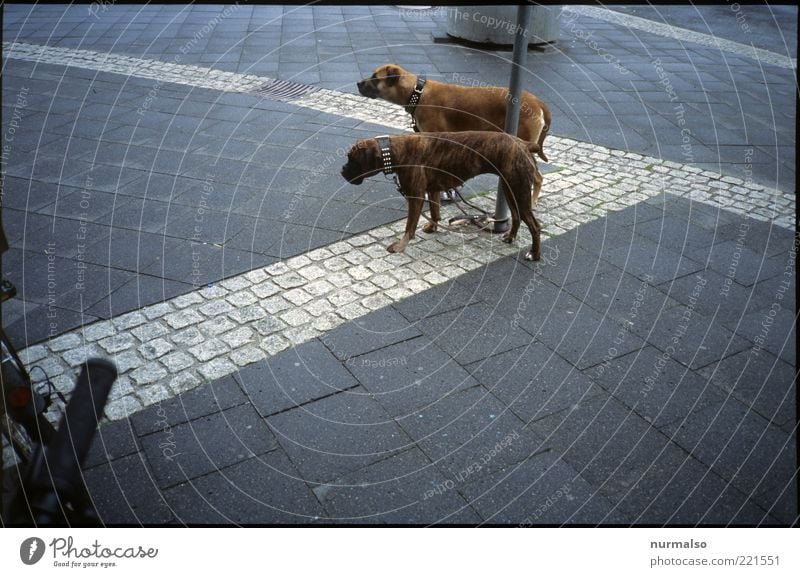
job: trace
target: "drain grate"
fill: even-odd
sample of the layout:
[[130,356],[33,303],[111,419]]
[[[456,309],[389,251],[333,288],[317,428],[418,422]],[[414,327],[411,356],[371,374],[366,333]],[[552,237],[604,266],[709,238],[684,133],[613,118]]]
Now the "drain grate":
[[277,80],[271,80],[271,81],[256,88],[251,91],[264,97],[282,101],[290,101],[298,99],[320,89],[314,86],[287,81]]

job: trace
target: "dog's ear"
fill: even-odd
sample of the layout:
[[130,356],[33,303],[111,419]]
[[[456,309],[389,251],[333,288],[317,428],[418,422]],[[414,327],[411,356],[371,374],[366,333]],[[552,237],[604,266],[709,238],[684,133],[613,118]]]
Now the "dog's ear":
[[396,85],[399,81],[402,74],[402,70],[395,66],[387,66],[385,70],[385,74],[384,79],[388,86],[392,86]]

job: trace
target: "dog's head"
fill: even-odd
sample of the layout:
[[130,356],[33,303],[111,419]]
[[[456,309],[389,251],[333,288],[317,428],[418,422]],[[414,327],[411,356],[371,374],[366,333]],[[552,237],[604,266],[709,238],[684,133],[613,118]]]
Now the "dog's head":
[[364,179],[373,176],[382,170],[382,164],[380,158],[380,147],[375,139],[363,139],[355,143],[349,151],[347,157],[347,163],[342,167],[341,174],[350,184],[360,185]]
[[377,68],[371,76],[362,80],[356,84],[361,95],[370,98],[380,98],[398,104],[405,105],[416,83],[416,76],[394,64],[387,64]]

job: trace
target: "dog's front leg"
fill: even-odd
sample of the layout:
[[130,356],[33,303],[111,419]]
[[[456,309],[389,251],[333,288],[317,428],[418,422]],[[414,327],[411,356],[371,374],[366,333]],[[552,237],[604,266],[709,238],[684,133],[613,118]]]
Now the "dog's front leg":
[[426,233],[434,233],[437,229],[437,225],[441,218],[440,215],[440,192],[438,191],[428,193],[428,196],[431,215],[431,222],[427,222],[423,227],[423,231]]
[[390,245],[387,250],[392,253],[402,252],[406,247],[412,238],[414,238],[416,229],[423,206],[424,202],[424,197],[417,197],[407,196],[408,208],[408,214],[406,228],[404,236]]

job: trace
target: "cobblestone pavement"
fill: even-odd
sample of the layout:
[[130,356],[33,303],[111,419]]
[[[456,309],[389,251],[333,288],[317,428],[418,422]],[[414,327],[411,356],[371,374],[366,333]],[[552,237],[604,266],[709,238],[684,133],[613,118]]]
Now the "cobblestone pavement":
[[[725,95],[728,84],[708,80],[720,54],[736,70],[783,82],[769,97],[783,104],[787,77],[794,75],[795,59],[761,48],[594,7],[576,7],[562,28],[563,48],[535,77],[567,78],[568,86],[545,83],[541,92],[563,124],[549,136],[544,190],[536,211],[547,239],[542,264],[520,262],[520,247],[530,242],[524,230],[514,247],[468,226],[415,238],[403,254],[389,255],[384,248],[403,229],[402,201],[381,178],[364,187],[337,186],[342,223],[317,227],[314,219],[275,227],[265,246],[280,246],[303,227],[322,237],[246,260],[257,240],[254,217],[266,200],[261,190],[246,199],[237,228],[205,242],[243,261],[193,287],[164,262],[140,266],[148,247],[138,245],[132,267],[176,286],[141,307],[125,296],[124,313],[78,319],[73,328],[23,349],[24,362],[41,367],[59,390],[69,393],[75,369],[88,356],[109,356],[121,371],[106,410],[104,449],[89,465],[94,486],[105,487],[122,466],[144,516],[119,516],[112,503],[127,502],[131,494],[101,496],[112,522],[289,522],[366,520],[428,522],[594,522],[787,523],[794,519],[793,426],[794,305],[768,308],[784,297],[783,276],[794,271],[795,188],[785,184],[795,165],[787,157],[787,122],[795,111],[757,102],[741,108],[743,128],[723,114],[698,127],[703,111],[685,100],[694,138],[686,143],[664,81],[682,97],[697,89],[665,40],[691,44],[703,87]],[[200,6],[179,38],[157,49],[135,38],[89,34],[73,9],[44,36],[21,22],[20,7],[11,11],[13,25],[25,31],[4,44],[4,69],[40,88],[54,82],[85,105],[90,92],[75,79],[90,79],[109,101],[90,102],[91,119],[68,123],[59,111],[19,105],[27,83],[4,93],[4,107],[32,126],[55,120],[55,134],[20,146],[28,164],[8,175],[29,187],[27,196],[7,211],[16,215],[12,245],[32,239],[58,211],[30,192],[41,153],[48,186],[79,186],[95,174],[96,198],[109,202],[92,226],[117,226],[115,197],[131,194],[123,220],[140,218],[141,234],[163,235],[136,204],[154,174],[162,175],[142,147],[168,151],[172,179],[188,178],[176,197],[192,196],[210,158],[223,159],[233,185],[245,178],[252,189],[283,174],[289,194],[268,197],[288,216],[296,202],[314,218],[324,210],[337,166],[320,173],[294,169],[368,134],[409,129],[403,109],[353,94],[353,81],[380,61],[410,54],[408,45],[384,52],[356,46],[357,30],[390,8],[321,7],[309,12],[317,31],[311,45],[292,46],[291,25],[279,32],[284,47],[275,69],[253,53],[227,59],[222,47],[243,27],[261,30],[257,10],[280,20],[284,7],[243,7],[224,16]],[[483,414],[504,417],[498,461],[456,491],[438,490],[470,464],[458,461],[422,419],[412,368],[391,366],[379,379],[408,383],[412,393],[398,400],[377,379],[375,366],[421,355],[420,367],[444,367],[446,383],[461,383],[441,394],[444,420],[482,406],[476,421],[464,425],[482,444]],[[601,54],[583,39],[586,30],[605,30],[617,46],[609,49],[636,79],[634,93],[651,112],[632,123],[660,123],[654,144],[615,130],[582,91],[569,62],[580,58],[605,97],[624,95],[610,115],[621,122],[632,108],[626,87],[612,81]],[[241,502],[201,515],[196,490],[218,491],[230,472],[245,487],[265,462],[303,485],[289,490],[290,513],[249,517]],[[270,428],[240,455],[226,454],[209,467],[194,452],[179,472],[163,454],[158,423],[164,406],[187,446],[230,426],[234,434]],[[553,494],[566,478],[578,502],[562,503],[546,515],[526,506],[503,512],[510,497],[483,498],[502,475],[543,478],[547,470],[557,471],[541,490]],[[598,440],[619,424],[665,462],[641,459],[623,473],[592,457],[608,448],[571,442],[600,413]],[[373,452],[346,466],[331,457],[355,450],[344,441],[304,454],[303,432],[331,439],[350,438],[326,428],[328,416],[349,423],[354,405],[385,429],[362,441]],[[510,383],[501,386],[483,364],[523,365],[526,382],[528,356],[559,361],[559,384],[552,397],[528,399]],[[454,46],[431,45],[410,60],[449,81],[474,67],[488,80],[500,75],[495,60]],[[392,517],[386,493],[372,498],[371,479],[392,477],[410,469],[425,472],[409,498],[417,512]],[[742,452],[761,455],[742,464],[703,438],[703,419],[765,441]],[[200,110],[187,126],[201,144],[168,143],[158,124],[173,120],[173,108],[157,109],[165,101]],[[271,122],[301,160],[280,156],[262,172],[249,173]],[[345,42],[357,62],[327,78],[308,73],[308,54],[327,64],[327,42]],[[136,174],[98,170],[99,134],[113,134],[107,158],[141,147]],[[676,485],[698,486],[699,504],[676,502],[680,490],[661,492],[651,477],[662,465]],[[133,91],[121,115],[139,128],[138,106],[150,114],[143,134],[111,122],[122,84]],[[466,344],[459,331],[446,335],[462,308],[485,320]],[[264,388],[273,369],[303,400],[286,404]],[[618,350],[609,343],[632,324],[630,302],[644,289],[661,297],[647,302]],[[293,381],[292,371],[302,363],[314,377],[330,369],[336,390]],[[211,59],[195,62],[176,57],[189,42],[201,42]],[[649,58],[637,64],[625,34],[642,32]],[[89,143],[74,159],[58,146],[66,135]],[[101,15],[119,25],[137,8],[108,6]],[[280,78],[293,97],[256,100]],[[423,38],[443,32],[441,15],[419,24]],[[487,210],[494,203],[483,179],[470,190]],[[347,37],[324,35],[326,17],[333,28],[345,16]],[[326,422],[302,420],[307,408],[319,403]],[[521,308],[535,275],[539,304]],[[424,514],[425,488],[434,490],[437,505]],[[742,128],[748,137],[731,152],[717,137],[733,143]],[[698,295],[709,282],[729,299]],[[549,256],[558,247],[570,253],[569,266]],[[226,152],[232,133],[255,131]],[[407,15],[398,24],[403,35],[420,17]],[[630,487],[642,488],[654,500],[640,503]],[[509,448],[523,435],[526,459]],[[255,102],[262,116],[248,127],[248,115]],[[162,7],[139,7],[137,14],[161,15]],[[375,45],[384,46],[393,33],[382,28]],[[369,514],[355,506],[363,487]],[[213,214],[229,219],[233,201]],[[718,144],[716,164],[702,151]],[[74,40],[83,36],[95,41],[90,50]],[[651,397],[636,388],[654,380]],[[24,268],[27,249],[11,261]],[[580,138],[587,124],[599,138]],[[205,102],[222,103],[210,117]],[[350,227],[363,211],[372,219]],[[555,315],[548,328],[533,321]],[[159,492],[146,489],[153,473]],[[696,153],[687,164],[682,145]],[[631,460],[639,443],[620,457]],[[179,212],[178,225],[194,215]],[[689,319],[698,326],[684,336]]]
[[[63,391],[70,389],[71,369],[93,354],[111,354],[122,374],[106,413],[112,419],[123,418],[142,408],[310,339],[358,316],[425,290],[517,250],[470,231],[418,238],[405,255],[387,255],[380,242],[402,230],[402,221],[314,251],[233,277],[210,288],[197,290],[112,319],[99,321],[22,351],[24,360],[40,363]],[[547,147],[560,168],[547,176],[546,195],[537,209],[547,235],[557,235],[616,210],[668,192],[791,229],[795,223],[794,194],[764,187],[756,183],[686,165],[551,135]],[[73,67],[229,92],[252,92],[272,82],[273,78],[86,50],[4,42],[5,58]],[[397,129],[408,129],[408,118],[402,108],[383,102],[322,88],[291,102],[295,105]],[[581,6],[572,11],[675,37],[675,28],[619,13]],[[761,59],[768,58],[764,51],[748,52],[748,47],[716,39],[724,49]],[[678,38],[697,43],[699,34],[687,30]],[[793,65],[788,59],[776,65]]]

